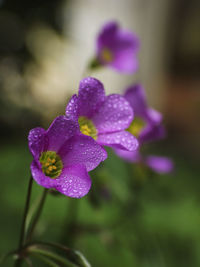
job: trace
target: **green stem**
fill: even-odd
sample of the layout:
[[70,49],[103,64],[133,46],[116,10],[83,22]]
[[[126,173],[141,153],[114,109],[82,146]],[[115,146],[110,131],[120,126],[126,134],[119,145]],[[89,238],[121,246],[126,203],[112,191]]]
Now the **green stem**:
[[26,243],[30,242],[31,239],[35,228],[41,214],[43,207],[48,191],[49,190],[45,188],[44,190],[41,198],[40,201],[35,217],[33,220],[33,221],[28,232],[26,240]]
[[[28,211],[30,203],[31,195],[32,186],[33,180],[31,175],[30,177],[28,186],[28,190],[26,200],[24,212],[23,217],[21,228],[19,243],[18,248],[18,253],[20,253],[21,248],[22,250],[24,240],[25,230],[25,225]],[[21,261],[20,257],[16,260],[15,265],[15,267],[19,267],[21,265]]]

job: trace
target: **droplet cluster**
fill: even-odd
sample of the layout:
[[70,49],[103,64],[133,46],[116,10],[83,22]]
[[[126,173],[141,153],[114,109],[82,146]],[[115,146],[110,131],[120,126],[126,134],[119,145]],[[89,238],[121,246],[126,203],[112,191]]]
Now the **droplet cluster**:
[[121,96],[117,94],[114,94],[107,96],[105,101],[101,107],[99,109],[97,114],[93,117],[93,121],[95,124],[98,130],[98,132],[111,132],[123,130],[127,128],[131,122],[133,118],[133,113],[132,108],[131,108],[129,103]]
[[102,83],[96,79],[91,77],[87,77],[80,82],[79,92],[78,96],[79,114],[81,116],[85,116],[89,119],[95,115],[99,108],[105,100],[105,95],[104,88]]

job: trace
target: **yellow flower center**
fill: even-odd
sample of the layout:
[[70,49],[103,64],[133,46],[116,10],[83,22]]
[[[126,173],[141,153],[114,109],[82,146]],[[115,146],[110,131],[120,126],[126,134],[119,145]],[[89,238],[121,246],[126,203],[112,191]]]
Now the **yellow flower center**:
[[104,62],[105,61],[107,63],[111,62],[113,59],[113,55],[111,51],[107,48],[104,48],[102,51],[101,55]]
[[44,151],[46,152],[42,152],[42,153],[39,160],[42,166],[42,170],[45,175],[51,177],[49,178],[54,178],[58,177],[61,173],[63,168],[63,164],[61,159],[59,155],[57,155],[57,153],[53,151]]
[[145,125],[145,122],[141,119],[137,117],[136,117],[132,122],[127,130],[129,132],[136,137],[138,137]]
[[83,116],[80,116],[78,120],[78,122],[80,127],[80,131],[85,135],[90,136],[95,140],[97,139],[97,130],[92,121],[87,118]]

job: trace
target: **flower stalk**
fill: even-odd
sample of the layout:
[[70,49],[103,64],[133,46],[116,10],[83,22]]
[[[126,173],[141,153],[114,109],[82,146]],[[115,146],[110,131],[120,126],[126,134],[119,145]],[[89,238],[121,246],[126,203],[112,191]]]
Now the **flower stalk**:
[[19,267],[21,264],[20,252],[23,246],[25,233],[25,227],[27,215],[29,209],[31,196],[32,186],[33,180],[31,175],[30,177],[28,187],[27,195],[26,200],[24,212],[23,217],[21,228],[20,239],[19,238],[18,253],[19,253],[18,256],[19,256],[15,263],[15,267]]

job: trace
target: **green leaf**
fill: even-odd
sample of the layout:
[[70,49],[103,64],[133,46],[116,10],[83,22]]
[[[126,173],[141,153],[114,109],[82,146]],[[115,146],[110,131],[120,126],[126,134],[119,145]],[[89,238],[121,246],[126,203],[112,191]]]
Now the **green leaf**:
[[32,255],[39,259],[47,264],[52,267],[59,267],[59,265],[52,260],[48,258],[45,256],[41,255],[37,253],[32,253]]
[[74,251],[75,253],[78,257],[77,258],[77,262],[79,265],[80,266],[87,267],[91,267],[90,263],[89,263],[82,253],[78,251]]
[[[44,254],[48,257],[50,257],[56,260],[63,262],[63,264],[68,264],[68,265],[62,265],[65,266],[69,266],[69,264],[69,262],[76,266],[81,267],[91,267],[90,263],[87,260],[82,253],[76,250],[73,250],[67,247],[56,243],[46,242],[38,242],[40,243],[35,243],[31,245],[28,249],[30,251]],[[48,249],[48,247],[52,249],[55,249],[64,253],[64,256],[60,256],[60,255]]]
[[69,267],[74,267],[74,265],[73,265],[67,260],[65,258],[54,252],[45,248],[34,245],[28,248],[29,255],[39,255],[46,259],[50,264],[51,261],[51,265],[53,262],[55,267],[55,262],[59,264],[58,266]]

